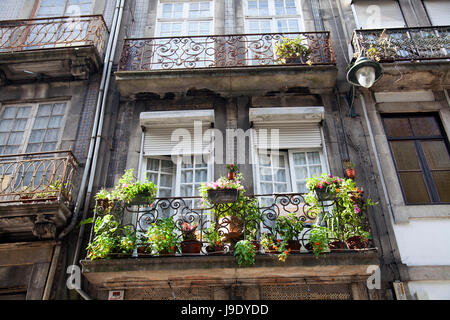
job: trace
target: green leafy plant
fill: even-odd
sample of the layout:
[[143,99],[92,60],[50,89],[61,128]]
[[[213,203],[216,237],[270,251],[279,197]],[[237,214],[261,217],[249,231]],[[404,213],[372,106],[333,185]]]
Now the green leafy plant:
[[110,192],[105,189],[102,189],[96,193],[95,198],[97,200],[108,200],[112,197],[111,196]]
[[196,232],[198,225],[192,225],[186,222],[183,222],[181,226],[182,235],[183,241],[190,241],[197,240]]
[[311,54],[310,48],[304,43],[305,39],[300,36],[296,37],[298,38],[292,39],[284,37],[282,38],[281,42],[276,43],[276,53],[280,62],[281,63],[285,63],[289,61],[289,59],[299,58],[302,63],[313,64],[309,59]]
[[216,248],[223,246],[222,239],[223,236],[221,235],[215,222],[214,222],[205,230],[204,235],[205,242],[206,240],[209,245],[209,250],[215,251]]
[[112,253],[116,252],[119,247],[119,238],[120,240],[119,231],[119,223],[113,215],[109,214],[99,217],[95,220],[94,229],[95,236],[92,242],[87,246],[88,257],[92,260],[106,258]]
[[280,261],[284,262],[287,258],[291,251],[290,248],[286,250],[289,241],[297,240],[304,228],[303,221],[294,213],[290,213],[285,216],[281,216],[277,217],[276,221],[276,225],[275,229],[281,238],[281,242],[278,242],[278,246],[280,253],[278,257]]
[[314,225],[312,229],[309,234],[309,243],[310,243],[312,247],[313,253],[316,257],[328,250],[329,239],[328,234],[329,230],[327,228],[320,226]]
[[254,265],[255,261],[255,256],[256,254],[255,249],[252,243],[248,240],[241,240],[236,243],[236,244],[234,248],[234,255],[239,266],[241,267]]
[[238,167],[234,164],[227,164],[226,167],[229,173],[230,172],[237,173],[238,171]]
[[119,244],[119,248],[122,253],[129,254],[133,253],[133,252],[137,245],[137,238],[135,230],[132,225],[128,225],[123,227],[122,231],[124,234],[121,238]]
[[145,235],[148,246],[150,252],[154,254],[165,253],[175,253],[180,244],[180,240],[176,231],[177,230],[176,225],[172,218],[166,218],[164,219],[160,219],[150,225]]

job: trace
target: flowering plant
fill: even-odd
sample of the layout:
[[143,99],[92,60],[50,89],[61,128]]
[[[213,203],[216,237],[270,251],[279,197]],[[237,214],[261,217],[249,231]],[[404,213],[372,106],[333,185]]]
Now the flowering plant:
[[306,187],[311,191],[317,190],[317,189],[321,190],[325,190],[332,193],[340,191],[338,191],[342,185],[343,179],[324,173],[319,177],[315,176],[312,177],[307,179]]
[[181,229],[182,233],[183,241],[190,241],[197,240],[196,233],[196,232],[198,225],[192,225],[187,222],[183,222],[181,225]]
[[304,39],[300,36],[294,39],[283,37],[281,42],[276,43],[276,53],[281,63],[286,63],[288,59],[296,58],[300,58],[302,63],[306,63],[310,65],[313,63],[309,60],[311,53],[311,49],[304,43]]
[[256,255],[255,249],[252,243],[248,240],[241,240],[236,243],[234,250],[234,255],[236,259],[239,266],[250,266],[254,264],[255,262],[255,253]]
[[238,167],[234,164],[227,164],[227,167],[226,165],[228,172],[230,172],[237,173],[238,171]]
[[205,233],[204,234],[204,239],[208,242],[210,250],[215,251],[214,249],[221,246],[222,244],[222,236],[219,231],[216,223],[214,221],[207,229]]
[[172,218],[168,217],[170,218],[160,219],[150,225],[145,235],[148,245],[149,249],[153,254],[164,253],[175,253],[180,243],[178,236],[176,232],[176,225]]
[[204,183],[199,187],[199,191],[204,206],[211,206],[208,196],[208,190],[216,190],[237,189],[239,194],[238,198],[244,194],[245,192],[244,186],[240,183],[243,178],[241,173],[236,174],[236,179],[232,180],[228,180],[227,177],[223,176],[213,182],[208,183]]
[[329,230],[327,228],[320,226],[314,225],[312,229],[309,234],[309,243],[310,243],[312,247],[313,253],[316,257],[325,252],[328,248],[329,239],[328,234]]

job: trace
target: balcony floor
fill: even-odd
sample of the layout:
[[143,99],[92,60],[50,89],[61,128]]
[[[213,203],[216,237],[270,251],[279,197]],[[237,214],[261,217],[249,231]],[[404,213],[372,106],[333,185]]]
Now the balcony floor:
[[343,279],[364,280],[369,276],[368,267],[379,264],[376,250],[371,249],[355,251],[335,252],[326,254],[317,258],[308,253],[291,255],[287,258],[285,263],[278,261],[277,255],[258,254],[255,258],[256,262],[254,266],[243,268],[238,266],[235,259],[232,255],[209,256],[181,256],[98,260],[93,261],[87,260],[81,261],[83,275],[87,278],[90,283],[102,289],[113,289],[139,287],[150,285],[154,286],[159,284],[167,286],[167,280],[178,285],[185,285],[194,281],[208,284],[244,282],[255,283],[291,283],[299,278],[327,282],[333,282],[338,278]]
[[271,66],[239,67],[228,68],[180,69],[145,71],[119,71],[115,73],[118,86],[122,96],[129,97],[141,93],[155,93],[161,95],[170,92],[184,93],[191,89],[207,89],[227,97],[244,95],[263,95],[271,91],[283,91],[295,87],[305,87],[310,89],[311,93],[318,93],[331,92],[335,85],[337,74],[337,68],[333,65],[322,65],[306,66],[302,65],[282,66]]

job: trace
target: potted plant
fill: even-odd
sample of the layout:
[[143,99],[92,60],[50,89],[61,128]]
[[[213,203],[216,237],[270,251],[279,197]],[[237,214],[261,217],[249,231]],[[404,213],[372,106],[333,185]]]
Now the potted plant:
[[263,248],[265,253],[274,253],[279,254],[281,249],[283,249],[284,248],[280,248],[280,244],[282,244],[282,240],[278,239],[276,239],[276,236],[272,234],[264,233],[261,238],[260,243]]
[[183,240],[181,243],[181,249],[183,254],[198,254],[201,252],[202,244],[198,239],[197,241],[196,231],[198,226],[196,225],[192,225],[186,222],[183,222],[181,226],[182,236]]
[[343,180],[337,177],[323,173],[320,177],[314,176],[312,178],[308,178],[307,181],[306,186],[309,190],[314,192],[316,196],[319,201],[328,201],[336,199],[336,192],[340,187]]
[[355,164],[353,162],[349,161],[346,161],[344,162],[345,166],[345,172],[347,177],[351,179],[354,179],[355,175]]
[[280,42],[276,43],[276,55],[277,53],[279,63],[286,64],[311,64],[310,58],[311,52],[310,48],[304,43],[306,39],[299,36],[294,39],[283,37]]
[[236,243],[236,244],[234,248],[234,255],[238,264],[240,267],[253,265],[255,262],[255,255],[256,253],[253,244],[248,240],[241,240]]
[[206,248],[206,250],[210,255],[214,254],[223,253],[224,251],[224,245],[222,241],[222,236],[217,228],[217,225],[214,221],[207,229],[204,234],[204,238],[208,244]]
[[145,235],[148,246],[148,251],[155,255],[174,255],[178,250],[180,243],[176,230],[177,230],[176,225],[172,218],[168,217],[170,218],[160,219],[150,225]]
[[300,252],[301,247],[300,242],[298,238],[304,228],[303,221],[294,213],[290,213],[285,216],[279,216],[276,220],[276,230],[281,237],[283,242],[285,242],[285,246],[293,252]]
[[111,195],[110,192],[105,189],[102,189],[98,191],[95,196],[96,202],[97,207],[102,208],[103,211],[109,210],[114,204],[111,200],[110,202]]
[[317,257],[328,249],[329,239],[328,234],[329,230],[326,227],[314,225],[312,229],[309,233],[309,242],[312,248],[312,250],[313,254]]
[[204,183],[199,187],[200,195],[204,198],[204,203],[212,205],[232,203],[236,201],[240,192],[244,189],[239,178],[242,176],[238,173],[234,180],[229,180],[228,177],[221,177],[214,182],[210,183]]
[[94,228],[94,232],[95,236],[92,242],[88,245],[87,250],[88,256],[91,260],[107,258],[110,254],[118,252],[119,246],[119,223],[114,216],[110,214],[106,214],[105,216],[99,217],[95,220]]
[[226,166],[228,171],[227,176],[228,180],[234,180],[236,179],[236,175],[238,171],[238,167],[234,164],[229,164]]
[[141,182],[135,178],[133,172],[134,171],[132,168],[127,170],[119,181],[118,185],[116,187],[116,191],[118,191],[118,197],[122,200],[131,205],[150,204],[154,201],[156,194],[157,189],[154,183],[149,181]]
[[364,249],[368,248],[369,244],[369,238],[371,237],[370,233],[363,231],[359,230],[352,234],[349,234],[349,236],[346,240],[345,242],[347,245],[349,249]]
[[122,231],[123,235],[120,239],[119,244],[119,250],[121,255],[130,256],[134,251],[137,245],[137,238],[135,230],[131,225],[127,225],[122,228]]

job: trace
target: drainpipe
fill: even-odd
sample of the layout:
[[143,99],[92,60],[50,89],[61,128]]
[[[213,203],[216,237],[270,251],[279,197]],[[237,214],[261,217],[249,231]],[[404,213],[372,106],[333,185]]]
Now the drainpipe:
[[[58,236],[59,241],[69,234],[75,227],[79,219],[81,205],[84,199],[85,205],[82,220],[86,219],[87,212],[89,208],[90,197],[92,190],[92,184],[95,174],[95,170],[97,165],[98,153],[103,124],[106,102],[108,94],[110,80],[116,47],[122,19],[124,4],[124,0],[116,0],[116,3],[111,30],[104,61],[104,67],[96,106],[96,110],[88,155],[80,187],[71,222]],[[80,229],[72,265],[77,265],[80,249],[82,242],[85,227],[83,224]],[[90,301],[89,297],[82,289],[74,289],[85,299]],[[90,180],[86,197],[85,195],[88,176]]]

